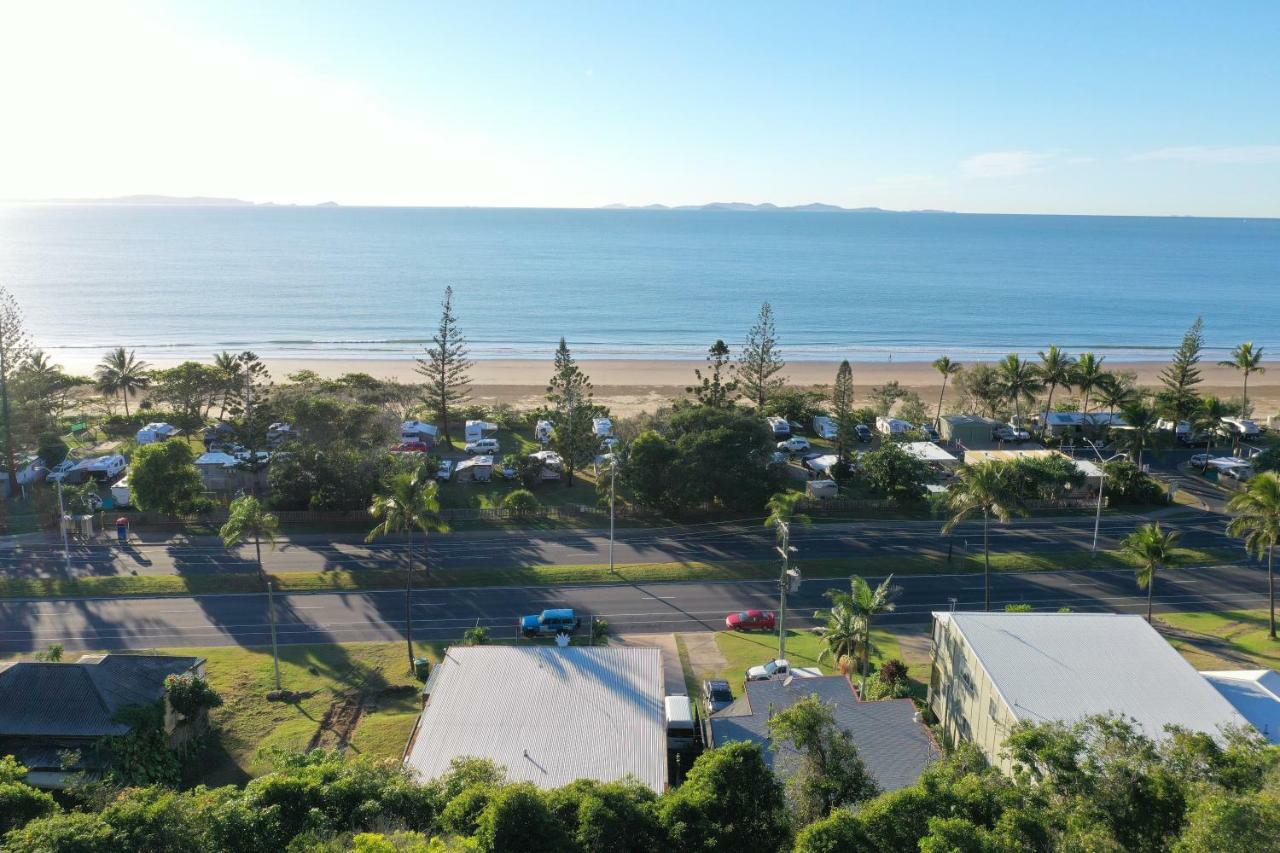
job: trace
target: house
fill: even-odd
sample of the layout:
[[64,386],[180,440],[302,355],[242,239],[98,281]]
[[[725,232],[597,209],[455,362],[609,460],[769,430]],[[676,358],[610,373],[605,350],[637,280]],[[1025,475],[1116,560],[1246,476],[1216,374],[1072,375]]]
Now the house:
[[913,702],[909,699],[862,702],[858,700],[848,679],[842,675],[746,682],[744,695],[709,717],[713,746],[720,746],[736,741],[752,741],[764,747],[766,759],[774,770],[785,776],[800,758],[790,747],[775,747],[770,740],[768,724],[773,715],[812,695],[832,706],[837,724],[850,735],[870,774],[884,792],[913,785],[926,767],[941,757],[941,750],[919,718]]
[[1273,744],[1280,745],[1280,672],[1265,670],[1208,671],[1200,673],[1248,722]]
[[[30,772],[26,781],[40,787],[63,788],[72,773],[96,774],[105,769],[93,748],[102,737],[127,734],[132,725],[117,718],[128,707],[165,701],[164,729],[172,748],[201,733],[207,720],[182,720],[167,703],[164,682],[168,676],[189,673],[204,677],[203,658],[159,655],[103,654],[83,656],[74,663],[24,661],[0,663],[0,755],[14,755]],[[78,762],[64,766],[68,753],[79,752]]]
[[169,423],[148,423],[136,432],[136,440],[138,445],[145,445],[164,441],[178,434],[179,430]]
[[1009,771],[1013,764],[1003,753],[1004,742],[1015,722],[1075,721],[1094,715],[1113,714],[1132,719],[1138,731],[1156,740],[1165,736],[1168,725],[1217,735],[1223,728],[1246,725],[1246,719],[1139,615],[1083,613],[934,612],[933,617],[933,658],[928,701],[943,731],[952,739],[973,741],[993,765]]
[[977,415],[965,414],[951,414],[942,416],[940,423],[940,432],[943,439],[955,446],[968,447],[990,446],[993,431],[1003,425],[1001,421]]
[[556,788],[580,779],[618,781],[631,777],[659,793],[667,787],[667,736],[664,711],[665,683],[661,652],[658,648],[510,646],[451,647],[431,673],[424,690],[424,707],[404,752],[404,765],[420,781],[436,779],[448,772],[453,759],[469,756],[490,759],[505,768],[508,781],[528,781],[542,788]]
[[438,429],[435,425],[419,421],[415,419],[402,422],[399,440],[403,443],[417,443],[425,445],[428,449],[434,447],[438,436]]
[[499,426],[496,424],[478,420],[466,420],[464,426],[464,440],[469,443],[478,441],[499,430]]

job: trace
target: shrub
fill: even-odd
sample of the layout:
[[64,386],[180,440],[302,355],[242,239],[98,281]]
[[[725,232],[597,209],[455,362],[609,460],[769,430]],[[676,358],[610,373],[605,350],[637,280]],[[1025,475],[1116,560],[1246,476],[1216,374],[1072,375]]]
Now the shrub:
[[503,508],[522,518],[531,515],[541,509],[541,503],[533,493],[527,489],[521,488],[508,493],[502,501]]
[[165,680],[166,695],[172,708],[184,717],[194,717],[202,710],[221,706],[223,701],[220,695],[209,686],[206,680],[190,673],[179,675],[169,675]]

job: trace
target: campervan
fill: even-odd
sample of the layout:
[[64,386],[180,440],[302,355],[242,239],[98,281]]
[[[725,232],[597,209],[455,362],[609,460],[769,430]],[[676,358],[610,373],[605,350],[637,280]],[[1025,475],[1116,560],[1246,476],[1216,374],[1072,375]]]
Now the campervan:
[[1227,437],[1236,438],[1248,441],[1255,440],[1260,437],[1260,429],[1254,421],[1241,417],[1223,417],[1221,421],[1221,430]]

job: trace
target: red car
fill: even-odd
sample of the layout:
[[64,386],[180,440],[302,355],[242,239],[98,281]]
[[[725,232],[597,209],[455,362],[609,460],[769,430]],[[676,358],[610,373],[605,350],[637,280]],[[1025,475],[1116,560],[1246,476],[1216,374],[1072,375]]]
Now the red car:
[[726,627],[730,630],[744,631],[749,630],[774,630],[776,626],[776,618],[774,612],[753,609],[729,614],[725,620]]

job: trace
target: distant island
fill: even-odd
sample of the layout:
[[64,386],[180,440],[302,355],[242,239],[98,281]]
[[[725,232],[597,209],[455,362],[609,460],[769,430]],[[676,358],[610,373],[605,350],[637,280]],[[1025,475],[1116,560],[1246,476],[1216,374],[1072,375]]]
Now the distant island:
[[685,205],[671,206],[660,204],[637,205],[613,204],[605,205],[598,209],[615,210],[686,210],[752,212],[820,212],[843,213],[940,213],[949,211],[929,210],[895,211],[877,207],[865,207],[849,208],[818,202],[800,205],[781,206],[766,202],[758,204],[739,202],[714,202],[700,205]]
[[[40,200],[45,203],[59,204],[157,206],[203,206],[226,207],[289,207],[306,206],[293,204],[283,205],[272,202],[258,203],[237,198],[192,196],[174,196],[154,194],[138,194],[103,198],[57,198]],[[338,207],[337,202],[327,201],[313,206],[318,207]]]

